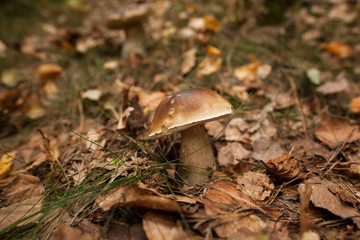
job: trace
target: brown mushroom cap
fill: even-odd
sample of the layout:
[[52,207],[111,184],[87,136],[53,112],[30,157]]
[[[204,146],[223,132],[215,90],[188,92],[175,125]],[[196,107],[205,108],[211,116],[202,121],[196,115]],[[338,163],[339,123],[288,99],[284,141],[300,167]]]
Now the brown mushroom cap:
[[232,105],[224,98],[214,91],[204,88],[193,88],[176,92],[164,98],[162,102],[159,105],[156,111],[150,127],[149,137],[158,137],[171,134],[176,132],[181,131],[196,125],[207,122],[226,117],[232,114]]
[[141,21],[146,17],[149,12],[151,5],[150,3],[134,3],[126,7],[120,9],[119,11],[112,14],[107,17],[106,22],[106,26],[111,29],[117,29],[122,28]]
[[51,80],[55,79],[60,76],[63,70],[62,67],[56,64],[42,64],[44,65],[40,65],[36,70],[37,75],[42,79],[45,80]]

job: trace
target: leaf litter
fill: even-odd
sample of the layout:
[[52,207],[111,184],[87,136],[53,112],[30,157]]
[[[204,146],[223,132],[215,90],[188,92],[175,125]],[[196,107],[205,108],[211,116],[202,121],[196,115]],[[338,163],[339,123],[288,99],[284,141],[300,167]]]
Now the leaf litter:
[[[56,21],[43,20],[31,34],[25,32],[22,38],[0,35],[0,69],[1,73],[0,110],[1,137],[6,136],[1,144],[0,171],[1,200],[0,219],[1,236],[14,236],[25,228],[31,230],[32,237],[52,239],[250,239],[357,239],[359,235],[359,139],[358,98],[360,90],[356,83],[359,41],[346,33],[358,34],[358,3],[335,1],[282,6],[279,19],[272,18],[273,8],[261,1],[239,6],[240,2],[198,3],[155,1],[144,25],[146,42],[143,56],[119,57],[127,37],[124,30],[109,31],[102,22],[112,10],[119,10],[127,4],[120,2],[73,1],[58,9]],[[205,125],[219,167],[211,172],[211,180],[203,186],[183,185],[177,171],[181,136],[177,134],[154,140],[147,136],[152,117],[162,99],[176,90],[200,86],[216,90],[238,109],[228,119],[211,122]],[[42,8],[42,20],[55,14],[52,2]],[[78,24],[71,24],[72,17],[78,11]],[[71,9],[71,14],[64,14],[63,9]]]

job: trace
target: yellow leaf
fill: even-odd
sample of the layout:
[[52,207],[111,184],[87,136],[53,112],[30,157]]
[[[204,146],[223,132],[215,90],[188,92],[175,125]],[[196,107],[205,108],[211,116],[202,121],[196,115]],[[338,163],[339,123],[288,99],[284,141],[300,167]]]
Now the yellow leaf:
[[4,176],[6,174],[11,171],[12,162],[15,157],[15,152],[10,152],[12,153],[6,153],[1,156],[0,161],[0,177]]
[[203,17],[205,24],[206,28],[215,32],[219,31],[220,25],[218,21],[214,16],[209,14],[210,15],[207,15],[203,16]]
[[208,53],[211,55],[218,56],[222,56],[222,51],[219,49],[211,45],[210,44],[207,48]]
[[356,114],[360,113],[360,96],[357,97],[352,99],[349,105],[350,111],[352,113]]
[[199,63],[197,74],[201,76],[204,75],[210,75],[219,71],[222,63],[222,58],[210,56],[206,56],[200,64]]
[[343,43],[337,42],[332,42],[328,43],[325,43],[321,45],[322,48],[327,51],[341,58],[345,58],[351,55],[351,48],[347,45]]

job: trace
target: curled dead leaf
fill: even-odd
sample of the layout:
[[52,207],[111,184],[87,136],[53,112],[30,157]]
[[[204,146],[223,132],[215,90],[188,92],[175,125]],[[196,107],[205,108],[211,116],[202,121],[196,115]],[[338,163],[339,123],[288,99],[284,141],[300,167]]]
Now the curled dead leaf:
[[266,167],[268,171],[274,174],[279,177],[290,180],[290,179],[297,178],[303,178],[306,176],[305,175],[300,168],[298,163],[294,157],[293,155],[283,155],[283,156],[273,159],[270,160],[266,162]]

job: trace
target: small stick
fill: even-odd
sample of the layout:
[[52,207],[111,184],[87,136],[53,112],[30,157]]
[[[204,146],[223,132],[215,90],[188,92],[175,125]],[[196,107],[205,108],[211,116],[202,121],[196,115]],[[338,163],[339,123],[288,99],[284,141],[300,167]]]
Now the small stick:
[[296,85],[293,78],[291,76],[287,76],[288,79],[290,83],[292,90],[293,91],[296,104],[301,114],[302,118],[302,123],[305,136],[306,141],[307,140],[309,139],[308,136],[307,130],[306,121],[302,106],[301,102],[297,93],[297,90]]

